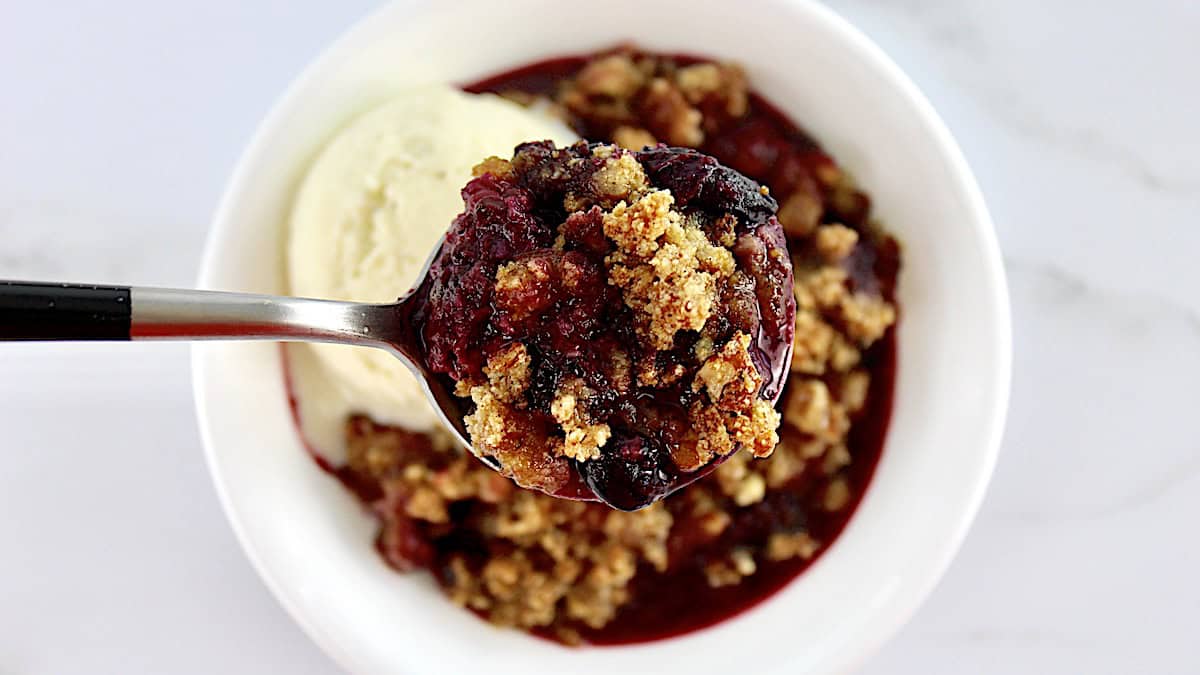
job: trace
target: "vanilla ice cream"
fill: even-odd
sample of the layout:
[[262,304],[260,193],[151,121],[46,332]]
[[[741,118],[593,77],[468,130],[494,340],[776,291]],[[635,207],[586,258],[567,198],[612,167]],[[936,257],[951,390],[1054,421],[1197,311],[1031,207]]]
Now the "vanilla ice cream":
[[[467,94],[443,84],[409,90],[354,120],[319,153],[301,185],[292,210],[287,253],[289,293],[299,296],[367,302],[392,302],[412,287],[433,247],[462,208],[460,189],[470,180],[472,167],[489,155],[510,156],[515,145],[525,141],[551,139],[563,145],[577,139],[564,124],[543,112],[527,109],[495,96]],[[343,424],[348,414],[361,412],[382,423],[424,432],[436,425],[436,416],[423,397],[416,379],[398,359],[381,350],[335,345],[289,345],[288,360],[306,438],[319,450],[337,457],[344,446]]]

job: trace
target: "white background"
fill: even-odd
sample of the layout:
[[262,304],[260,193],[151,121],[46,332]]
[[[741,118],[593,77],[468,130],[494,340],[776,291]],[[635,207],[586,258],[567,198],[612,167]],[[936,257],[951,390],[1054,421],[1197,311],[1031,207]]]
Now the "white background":
[[[963,145],[993,209],[1012,287],[1016,344],[1013,402],[1000,465],[980,517],[948,575],[914,619],[866,668],[866,673],[1200,673],[1200,300],[1200,4],[1192,0],[1131,2],[1074,0],[839,0],[830,3],[879,42],[924,89]],[[203,463],[193,413],[185,345],[4,345],[0,355],[0,673],[332,673],[335,668],[287,618],[255,576],[223,519]],[[193,282],[209,217],[238,152],[281,89],[322,47],[375,3],[213,0],[0,2],[0,277],[184,286]]]

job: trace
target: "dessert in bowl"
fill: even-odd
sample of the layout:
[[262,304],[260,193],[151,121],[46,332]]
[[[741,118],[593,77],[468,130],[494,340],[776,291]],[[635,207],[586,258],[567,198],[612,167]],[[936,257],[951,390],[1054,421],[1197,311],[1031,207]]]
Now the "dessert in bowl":
[[[731,667],[825,671],[855,662],[897,625],[941,573],[977,504],[994,456],[1007,379],[1007,317],[994,243],[976,191],[951,142],[911,86],[857,35],[825,11],[804,3],[766,3],[723,36],[696,45],[693,32],[672,23],[670,6],[641,3],[636,11],[657,29],[641,34],[616,19],[615,7],[584,9],[523,2],[503,9],[462,5],[486,27],[523,15],[588,25],[585,39],[547,34],[516,22],[501,36],[482,31],[463,52],[433,38],[465,29],[438,7],[391,6],[357,28],[311,69],[271,116],[240,166],[220,213],[205,265],[204,285],[272,292],[285,290],[285,229],[301,179],[319,149],[348,122],[412,85],[432,81],[464,83],[545,59],[630,41],[657,54],[693,53],[743,65],[751,86],[822,142],[871,195],[882,223],[904,243],[903,271],[894,292],[903,313],[895,337],[894,411],[873,480],[869,451],[847,463],[837,435],[798,454],[827,482],[805,496],[817,501],[803,505],[768,499],[768,470],[735,456],[721,473],[680,493],[687,500],[731,503],[730,520],[744,507],[765,517],[740,519],[746,541],[708,552],[693,576],[700,589],[724,589],[726,612],[685,585],[639,601],[650,626],[636,631],[636,612],[621,619],[621,607],[638,601],[638,588],[599,584],[562,591],[634,598],[609,603],[607,620],[589,615],[603,604],[578,602],[575,623],[538,622],[504,603],[519,598],[497,585],[507,576],[522,578],[516,539],[495,535],[511,555],[493,571],[492,589],[464,555],[448,555],[435,571],[460,601],[502,622],[532,628],[548,625],[557,639],[617,643],[675,634],[672,638],[633,646],[569,649],[513,631],[495,629],[444,600],[428,576],[395,574],[373,551],[379,525],[338,483],[313,467],[292,425],[278,350],[260,345],[206,346],[196,351],[197,385],[202,425],[219,489],[246,549],[287,607],[340,662],[355,671],[458,671],[484,660],[497,672],[631,670],[683,667],[703,672]],[[861,359],[890,359],[888,265],[868,264],[875,287],[854,302],[876,318],[853,330],[841,298],[801,297],[801,306],[844,339],[868,342],[845,351],[840,371],[819,339],[801,363],[805,396],[783,404],[813,413],[810,430],[797,429],[797,446],[857,413]],[[847,279],[862,270],[856,251],[886,252],[888,239],[853,218],[865,203],[839,170],[826,175],[840,223],[819,215],[809,239],[805,277],[821,291],[823,268],[841,269]],[[354,418],[344,442],[348,469],[383,484],[357,456],[373,457],[384,478],[431,482],[411,460],[427,450],[382,413]],[[605,511],[591,533],[610,529],[615,551],[620,528],[652,533],[613,555],[653,569],[670,539],[669,504],[621,516]],[[514,514],[546,510],[523,497],[503,501],[490,494],[471,505],[484,521],[515,523]],[[414,562],[402,549],[389,549],[412,525],[398,517],[386,521],[380,547],[394,567]],[[567,538],[601,504],[549,507]],[[732,8],[701,3],[693,20],[722,25]],[[803,201],[790,209],[780,187],[781,222],[808,223]],[[859,508],[823,535],[813,514],[849,512],[860,499]],[[627,125],[621,132],[631,146],[656,132]],[[697,629],[765,597],[766,601],[703,630]],[[791,573],[766,574],[774,563],[792,564]],[[679,143],[667,126],[652,140]],[[297,404],[303,419],[310,407],[301,391]],[[818,561],[797,578],[794,572],[812,559]]]

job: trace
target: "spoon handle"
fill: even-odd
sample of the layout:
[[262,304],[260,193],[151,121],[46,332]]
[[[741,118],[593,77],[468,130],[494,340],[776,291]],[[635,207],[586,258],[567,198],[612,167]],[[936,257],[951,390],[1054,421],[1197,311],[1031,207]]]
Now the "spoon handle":
[[129,340],[131,324],[131,289],[127,287],[0,281],[0,340]]
[[209,291],[8,281],[0,281],[0,341],[59,340],[261,340],[327,342],[373,346],[387,346],[395,320],[396,305],[363,304],[267,295]]

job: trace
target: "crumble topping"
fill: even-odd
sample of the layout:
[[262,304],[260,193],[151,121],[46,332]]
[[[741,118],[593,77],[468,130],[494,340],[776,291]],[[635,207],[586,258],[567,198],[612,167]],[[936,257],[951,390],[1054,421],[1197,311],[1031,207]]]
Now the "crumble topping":
[[838,477],[829,482],[824,491],[822,506],[826,511],[836,512],[844,508],[850,499],[850,489],[848,483],[844,478]]
[[826,310],[835,309],[849,293],[848,285],[848,273],[839,266],[826,265],[797,271],[794,291],[797,299],[798,308],[809,310]]
[[495,624],[528,628],[550,625],[557,618],[566,618],[594,627],[604,626],[629,599],[629,585],[639,562],[659,560],[665,568],[665,540],[672,523],[671,515],[658,506],[635,513],[612,512],[599,515],[595,506],[518,492],[513,500],[488,510],[483,516],[484,545],[509,552],[492,554],[481,566],[467,554],[453,554],[447,561],[448,592],[454,602],[486,613]]
[[642,111],[645,116],[647,125],[658,138],[670,145],[693,147],[699,146],[704,140],[704,132],[701,126],[702,118],[700,111],[691,106],[679,88],[662,78],[654,78],[643,93],[642,104]]
[[554,281],[551,266],[551,259],[531,257],[502,265],[497,269],[494,296],[497,306],[505,310],[509,316],[518,321],[530,317],[544,307],[544,303],[539,303],[537,299],[543,294],[539,292]]
[[[647,186],[646,175],[640,163],[630,153],[621,153],[615,154],[610,151],[603,166],[599,168],[593,176],[592,183],[601,204],[610,208],[618,202],[635,200],[644,192]],[[603,156],[602,148],[596,151],[596,155]]]
[[761,400],[754,401],[749,415],[735,416],[727,426],[733,439],[748,450],[756,458],[767,457],[772,453],[779,440],[776,431],[780,425],[781,416],[769,402]]
[[613,142],[623,148],[630,150],[639,150],[657,145],[658,141],[650,132],[644,129],[622,125],[613,130],[612,137]]
[[606,258],[610,282],[622,289],[626,304],[639,314],[638,327],[658,350],[667,350],[673,345],[676,333],[683,330],[700,330],[711,315],[717,299],[717,281],[733,274],[734,262],[730,250],[710,243],[702,230],[686,225],[680,213],[672,209],[673,199],[668,191],[657,190],[627,206],[622,202],[604,217],[604,232],[617,246],[617,250]]
[[573,90],[564,95],[564,101],[569,107],[577,98],[580,106],[589,99],[602,98],[615,102],[622,101],[627,103],[645,83],[645,75],[627,55],[615,54],[592,61],[575,76]]
[[748,350],[750,342],[750,336],[739,332],[716,353],[706,358],[697,373],[692,386],[693,391],[705,390],[710,400],[722,410],[733,411],[743,409],[750,405],[762,385],[762,378],[752,364]]
[[810,236],[816,229],[824,210],[820,196],[799,190],[783,202],[780,208],[778,216],[786,234],[791,237],[802,238]]
[[704,117],[703,125],[707,132],[712,133],[719,130],[725,120],[737,119],[746,115],[749,107],[749,90],[745,74],[740,66],[730,63],[698,63],[678,69],[674,80],[687,100],[701,110]]
[[491,156],[486,158],[472,168],[472,173],[473,177],[479,177],[485,174],[491,174],[497,178],[506,179],[511,177],[512,173],[512,168],[511,164],[508,160],[495,156]]
[[673,199],[669,192],[659,190],[637,200],[630,206],[623,202],[618,204],[611,212],[604,215],[603,224],[604,234],[621,250],[635,256],[646,257],[653,253],[659,246],[658,239],[666,232],[668,225],[681,219],[679,214],[671,209]]
[[855,293],[843,296],[838,307],[838,315],[848,335],[861,345],[868,346],[883,336],[884,332],[894,324],[896,318],[894,306],[885,300],[863,293]]
[[561,386],[550,407],[551,414],[562,427],[564,435],[564,442],[560,452],[564,455],[582,462],[600,457],[600,450],[611,436],[611,430],[608,424],[592,424],[584,410],[585,402],[596,395],[580,378],[572,378]]
[[[768,457],[778,442],[777,429],[780,423],[780,416],[769,402],[757,397],[763,383],[762,378],[752,363],[749,351],[750,336],[739,332],[717,352],[706,359],[697,373],[692,385],[693,391],[705,391],[716,410],[724,414],[724,430],[715,432],[726,434],[730,440],[704,438],[706,450],[696,452],[702,464],[712,459],[712,455],[725,455],[734,447],[744,447],[756,457]],[[698,429],[706,429],[707,413],[693,417]]]
[[568,467],[553,459],[559,452],[558,444],[539,421],[519,412],[517,408],[501,399],[491,386],[470,386],[469,395],[475,407],[474,412],[465,416],[464,421],[476,449],[486,455],[494,457],[513,474],[520,476],[524,486],[550,493],[558,491],[570,481]]
[[706,565],[704,570],[707,581],[710,586],[716,588],[737,585],[746,577],[753,575],[758,569],[750,552],[740,548],[734,548],[722,559],[714,560]]
[[827,262],[836,263],[846,259],[851,253],[858,242],[859,236],[857,232],[852,229],[840,224],[820,226],[816,231],[815,240],[816,249]]
[[[435,538],[452,524],[447,514],[469,504],[475,515],[471,531],[489,553],[481,559],[473,548],[452,551],[439,563],[448,594],[454,602],[484,613],[496,624],[526,628],[551,625],[556,619],[570,619],[595,628],[605,625],[630,598],[628,586],[640,564],[663,572],[668,566],[667,538],[673,523],[672,514],[659,503],[637,512],[620,512],[595,504],[562,500],[514,488],[511,483],[457,449],[422,447],[415,458],[412,446],[403,443],[398,432],[379,427],[361,417],[351,421],[350,470],[380,477],[385,492],[374,504],[386,521],[381,541],[417,541],[416,533]],[[388,562],[400,568],[410,563],[397,549],[384,549]],[[375,461],[365,464],[367,454],[374,454]]]
[[843,375],[838,382],[839,401],[846,407],[848,412],[856,413],[862,410],[866,405],[870,381],[870,374],[863,370],[856,370]]
[[806,533],[799,533],[776,533],[771,535],[766,548],[765,555],[768,560],[776,561],[799,557],[807,559],[813,557],[821,545]]
[[638,150],[661,141],[672,145],[698,147],[725,123],[745,115],[749,107],[749,91],[744,71],[733,63],[699,63],[678,67],[668,61],[626,53],[616,53],[588,63],[560,94],[557,101],[568,113],[587,120],[591,128],[605,130],[608,139],[628,149]]
[[[484,614],[495,624],[530,629],[550,627],[561,640],[578,640],[575,624],[598,629],[609,623],[634,596],[633,582],[641,574],[666,573],[685,562],[679,555],[689,547],[713,545],[737,523],[741,510],[765,503],[766,469],[779,462],[779,453],[764,461],[751,460],[742,452],[720,467],[714,476],[683,492],[671,503],[656,503],[637,512],[616,511],[599,504],[564,500],[518,488],[439,436],[435,438],[383,427],[358,416],[348,422],[349,475],[372,480],[372,507],[384,520],[379,543],[388,563],[409,570],[416,559],[435,567],[451,601]],[[815,556],[820,545],[804,530],[779,530],[765,535],[758,544],[748,543],[704,557],[703,570],[709,586],[732,585],[757,572],[762,563]],[[837,498],[836,489],[823,492],[823,505]],[[469,533],[470,546],[454,545]],[[793,469],[792,480],[803,473]]]
[[833,400],[828,388],[821,380],[812,379],[797,383],[790,389],[785,401],[784,412],[789,422],[799,430],[817,438],[835,439],[844,436],[843,426],[847,418],[843,408]]
[[523,343],[514,342],[496,351],[489,359],[484,371],[493,394],[502,401],[513,405],[519,408],[524,406],[523,396],[529,385],[531,357]]

